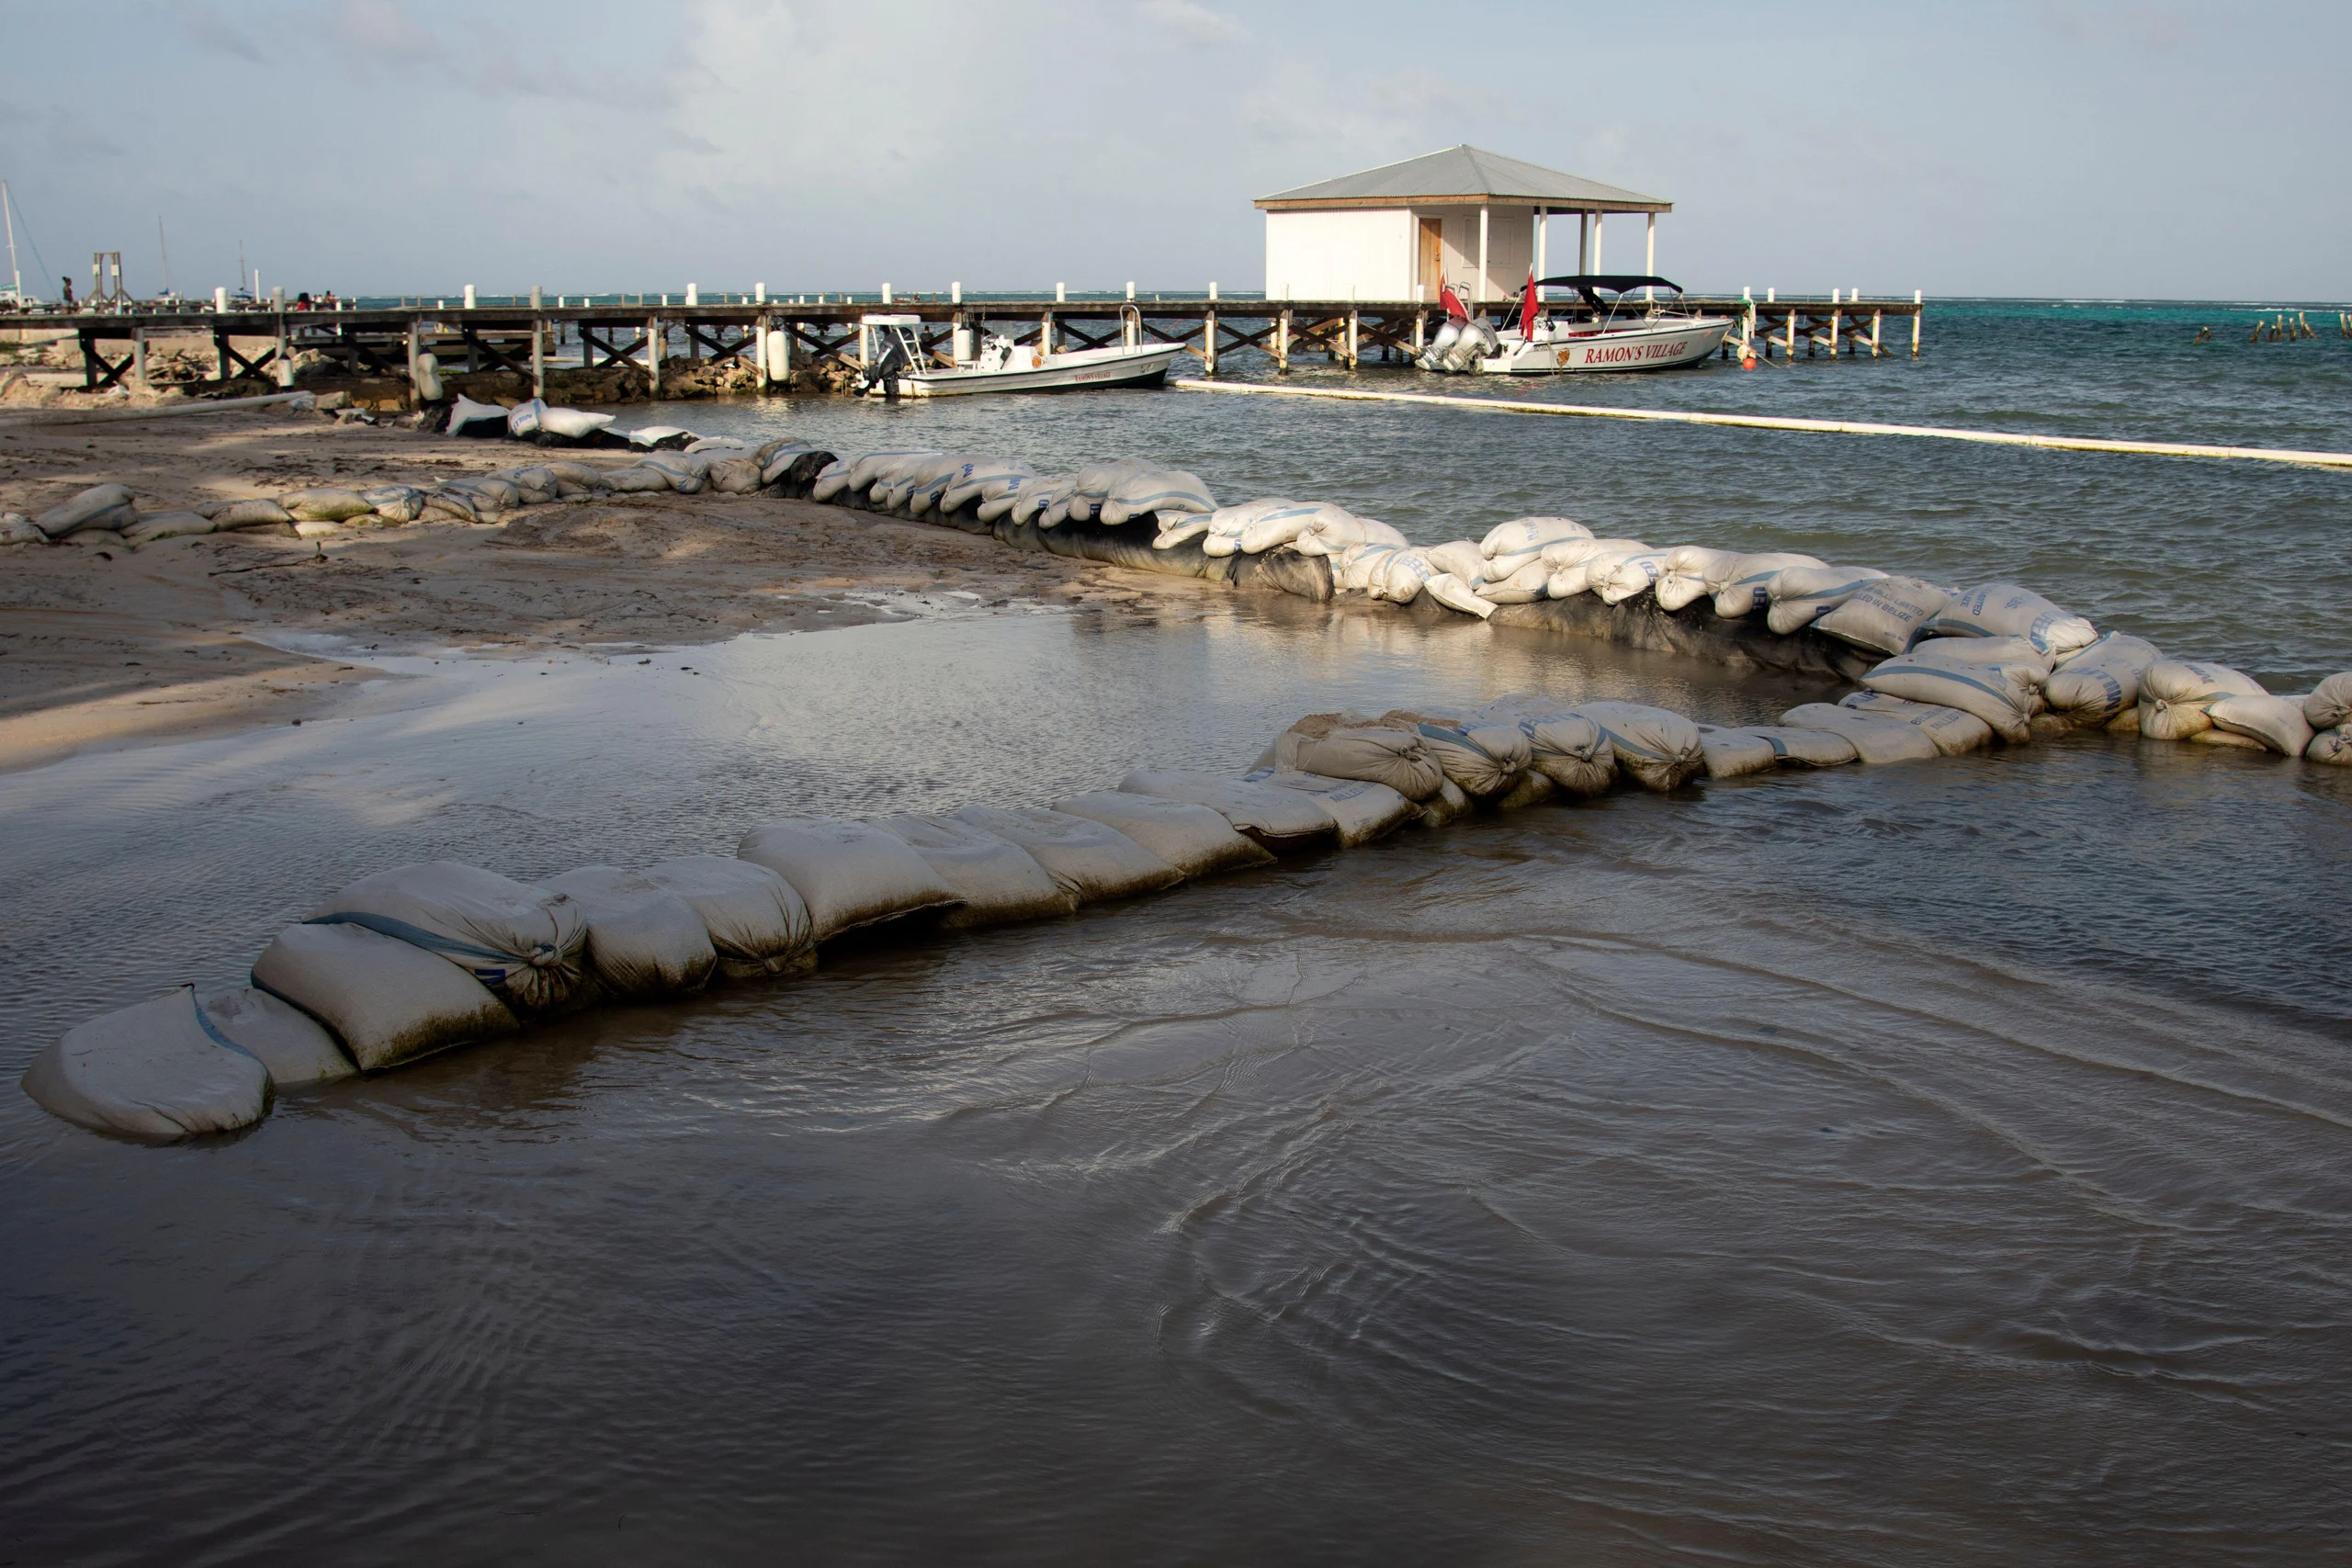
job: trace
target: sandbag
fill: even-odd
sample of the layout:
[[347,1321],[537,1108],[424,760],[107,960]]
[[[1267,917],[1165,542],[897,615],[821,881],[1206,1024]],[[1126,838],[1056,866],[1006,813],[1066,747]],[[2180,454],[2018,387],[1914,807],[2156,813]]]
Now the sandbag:
[[1497,810],[1515,810],[1548,800],[1559,792],[1559,786],[1542,772],[1532,769],[1521,776],[1510,790],[1491,803]]
[[2290,757],[2302,755],[2314,738],[2313,728],[2305,718],[2302,701],[2283,696],[2231,694],[2214,699],[2205,710],[2212,726],[2221,731],[2256,739],[2270,750]]
[[706,457],[694,457],[682,453],[655,452],[640,459],[637,467],[662,473],[673,491],[682,494],[699,493],[707,484],[709,459]]
[[942,921],[948,929],[965,929],[1070,914],[1078,906],[1078,897],[1050,875],[1035,858],[1018,846],[968,822],[949,817],[925,814],[900,814],[876,818],[874,825],[907,843],[962,900]]
[[902,468],[909,459],[929,459],[944,457],[947,455],[937,449],[892,449],[862,454],[850,463],[848,487],[854,492],[865,492],[878,481],[889,478]]
[[1792,635],[1851,598],[1866,582],[1883,578],[1887,574],[1870,568],[1832,567],[1792,567],[1774,573],[1766,582],[1769,628],[1777,635]]
[[141,547],[171,537],[206,535],[216,531],[215,522],[191,510],[182,509],[141,514],[123,534],[124,541],[135,547]]
[[1384,582],[1389,562],[1399,551],[1399,547],[1374,542],[1349,547],[1338,558],[1333,571],[1334,587],[1343,592],[1372,592],[1374,582]]
[[379,516],[390,523],[403,524],[416,521],[424,513],[424,496],[416,488],[402,484],[388,484],[370,487],[358,492],[360,496]]
[[2062,656],[2090,646],[2099,636],[2089,620],[2064,611],[2040,594],[2013,583],[1996,582],[1957,592],[1933,615],[1923,629],[1926,636],[1984,637],[2023,637],[2046,655]]
[[549,878],[540,886],[569,897],[581,907],[588,925],[587,954],[600,982],[614,996],[627,999],[649,998],[699,991],[718,969],[718,957],[705,922],[695,908],[667,886],[641,874],[608,866],[590,866]]
[[1438,571],[1451,574],[1466,583],[1481,576],[1487,558],[1476,545],[1467,540],[1453,540],[1423,548],[1422,553]]
[[1481,723],[1515,725],[1529,743],[1531,771],[1543,774],[1566,792],[1581,796],[1600,795],[1613,784],[1617,771],[1614,747],[1597,721],[1563,705],[1527,694],[1514,694],[1489,703],[1476,716]]
[[1044,525],[1044,520],[1067,499],[1075,479],[1074,475],[1039,476],[1024,482],[1012,493],[1013,503],[1006,514],[1016,524],[1036,522]]
[[1448,780],[1437,794],[1420,804],[1418,825],[1428,829],[1443,827],[1471,811],[1474,804],[1468,795]]
[[1589,539],[1594,536],[1588,526],[1560,516],[1527,516],[1497,525],[1485,535],[1478,547],[1482,554],[1489,558],[1541,551],[1546,546],[1562,539]]
[[733,978],[755,978],[806,966],[814,961],[815,939],[808,906],[790,883],[774,869],[741,857],[701,855],[672,859],[646,868],[641,874],[682,898],[701,918],[718,959],[720,973]]
[[261,1062],[277,1089],[286,1089],[356,1077],[359,1069],[325,1028],[305,1012],[264,990],[238,986],[205,996],[198,1002],[204,1019],[217,1032]]
[[433,1053],[512,1032],[519,1025],[511,1009],[458,966],[413,943],[356,924],[304,924],[283,930],[253,967],[253,984],[293,1004],[331,1029],[361,1069],[381,1070]]
[[1306,794],[1186,770],[1136,770],[1127,773],[1119,785],[1121,792],[1205,806],[1224,816],[1235,829],[1271,847],[1292,848],[1327,840],[1337,831],[1334,818]]
[[1417,728],[1405,723],[1386,724],[1340,714],[1306,716],[1278,738],[1272,750],[1276,766],[1324,777],[1381,783],[1417,803],[1436,794],[1445,776],[1440,764],[1430,753]]
[[1409,604],[1419,595],[1430,579],[1439,573],[1420,549],[1396,549],[1385,558],[1385,567],[1376,580],[1368,581],[1366,591],[1372,597],[1401,604]]
[[1834,732],[1850,740],[1861,763],[1875,765],[1935,759],[1943,754],[1937,742],[1920,729],[1896,717],[1877,716],[1835,705],[1814,703],[1795,706],[1781,715],[1782,726]]
[[2141,674],[2164,656],[2154,644],[2110,631],[2104,637],[2063,658],[2041,687],[2041,699],[2054,714],[2084,728],[2107,723],[2141,699]]
[[1545,547],[1544,558],[1556,567],[1547,581],[1547,596],[1555,599],[1572,598],[1605,581],[1610,571],[1621,561],[1632,556],[1650,553],[1650,547],[1639,540],[1613,538],[1584,541],[1563,541]]
[[1236,830],[1224,816],[1206,806],[1122,791],[1097,791],[1077,795],[1052,803],[1053,811],[1094,821],[1120,832],[1186,876],[1196,877],[1273,863],[1265,848]]
[[1677,788],[1696,775],[1705,765],[1698,728],[1690,719],[1670,710],[1625,702],[1598,702],[1578,705],[1569,711],[1592,719],[1613,747],[1620,769],[1650,789],[1663,792]]
[[1034,478],[1035,470],[1027,464],[1012,458],[992,457],[969,458],[956,467],[936,503],[942,512],[956,512],[973,502],[986,500],[991,493],[1002,493],[1007,488],[1005,481]]
[[848,489],[853,468],[849,462],[838,458],[819,472],[811,484],[810,500],[820,502],[830,502]]
[[1793,767],[1822,768],[1846,765],[1859,761],[1859,749],[1851,739],[1836,731],[1789,726],[1739,726],[1745,735],[1761,739],[1773,749],[1776,765]]
[[1378,543],[1404,549],[1410,543],[1401,532],[1387,524],[1327,504],[1317,504],[1316,518],[1292,542],[1293,547],[1306,554],[1337,556],[1354,545]]
[[40,544],[48,543],[47,537],[29,518],[21,513],[0,512],[0,547]]
[[496,404],[480,403],[459,393],[453,402],[445,429],[448,435],[503,436],[506,434],[507,410]]
[[751,494],[758,491],[762,483],[760,465],[754,458],[745,456],[722,459],[710,465],[706,476],[707,487],[717,493],[734,495]]
[[141,1138],[162,1140],[230,1131],[256,1122],[270,1110],[273,1083],[261,1059],[227,1038],[200,1010],[191,989],[183,987],[159,998],[101,1015],[74,1027],[36,1056],[20,1080],[25,1092],[51,1113],[87,1128]]
[[361,878],[340,890],[310,916],[306,924],[352,924],[403,941],[442,957],[489,988],[521,1013],[542,1011],[568,1000],[584,977],[586,923],[579,908],[560,894],[541,891],[482,868],[445,861],[399,867]]
[[1130,457],[1083,464],[1077,469],[1071,485],[1068,515],[1082,522],[1094,521],[1114,490],[1125,480],[1152,472],[1156,466],[1145,459]]
[[2315,733],[2303,754],[2307,761],[2330,765],[2352,765],[2352,722]]
[[1826,564],[1815,557],[1790,552],[1764,552],[1733,557],[1728,562],[1721,562],[1709,573],[1708,583],[1713,593],[1714,614],[1725,619],[1741,618],[1769,607],[1769,583],[1777,573],[1793,567],[1821,568]]
[[522,503],[527,505],[549,504],[560,499],[560,479],[551,468],[545,465],[535,465],[507,471],[496,476],[514,485]]
[[1655,593],[1660,607],[1672,613],[1716,592],[1713,581],[1740,558],[1738,553],[1695,546],[1681,546],[1668,553],[1665,570],[1655,585]]
[[1861,683],[1871,690],[1923,703],[1952,707],[1976,716],[2005,739],[2019,744],[2030,739],[2030,721],[2036,709],[2039,670],[2031,666],[1986,664],[1947,658],[1929,652],[1915,652],[1887,660],[1863,674]]
[[1972,714],[1959,709],[1866,690],[1848,694],[1838,705],[1847,709],[1905,723],[1926,735],[1941,754],[1948,756],[1963,754],[1989,745],[1995,735],[1990,724]]
[[1166,520],[1152,540],[1152,547],[1160,550],[1168,550],[1205,534],[1210,525],[1210,518],[1204,514],[1176,514]]
[[1471,585],[1474,592],[1492,604],[1532,603],[1546,596],[1551,570],[1538,554],[1500,580],[1484,579]]
[[1419,814],[1418,806],[1389,786],[1370,781],[1332,779],[1289,769],[1261,769],[1246,774],[1244,781],[1306,794],[1331,818],[1341,848],[1353,848],[1387,833]]
[[1491,616],[1498,607],[1496,603],[1481,596],[1461,579],[1450,572],[1439,572],[1427,579],[1422,591],[1438,603],[1451,609],[1484,619]]
[[945,909],[957,904],[961,896],[902,840],[870,823],[834,818],[795,818],[775,821],[750,830],[738,844],[738,857],[777,873],[799,895],[808,913],[812,938],[820,943],[853,929],[918,913]]
[[[1245,537],[1261,550],[1290,541],[1309,525],[1319,510],[1319,503],[1300,503],[1283,498],[1261,498],[1220,508],[1209,514],[1203,549],[1218,557],[1245,552]],[[1282,514],[1276,524],[1261,534],[1251,534],[1254,524],[1278,513]]]
[[1081,903],[1136,897],[1178,885],[1185,874],[1125,833],[1091,818],[1048,809],[1009,809],[973,805],[957,809],[955,818],[1020,848],[1043,867],[1051,878]]
[[2188,660],[2161,660],[2148,666],[2142,673],[2140,687],[2140,733],[2152,739],[2188,740],[2212,726],[2208,709],[2213,701],[2228,695],[2258,696],[2269,694],[2250,676],[2225,666]]
[[2352,671],[2327,676],[2304,698],[2303,709],[2306,721],[2316,730],[2332,729],[2352,721]]
[[537,434],[542,427],[543,417],[548,409],[543,400],[535,397],[518,403],[507,411],[507,434],[514,439],[527,439]]
[[1144,513],[1179,513],[1211,514],[1216,510],[1215,501],[1203,480],[1190,472],[1154,467],[1122,477],[1099,506],[1098,513],[1102,522],[1116,526]]
[[1646,550],[1618,558],[1604,572],[1595,573],[1588,564],[1588,587],[1603,604],[1617,604],[1651,590],[1664,575],[1670,551]]
[[749,443],[738,437],[720,435],[695,437],[683,448],[686,454],[742,452],[752,450]]
[[617,494],[667,492],[672,489],[671,476],[656,468],[644,466],[632,466],[606,472],[604,476],[604,482],[610,491]]
[[1699,729],[1705,773],[1709,778],[1724,779],[1772,770],[1777,766],[1780,752],[1769,739],[1747,728],[1699,725]]
[[537,421],[541,431],[571,440],[583,440],[595,435],[614,423],[615,415],[565,408],[542,406]]
[[1992,664],[2013,664],[2034,671],[2037,688],[2045,683],[2053,668],[2053,658],[2029,639],[2018,637],[1982,637],[1923,636],[1910,651],[1931,654],[1956,661]]
[[1950,600],[1947,592],[1915,578],[1890,576],[1868,581],[1844,603],[1812,624],[1815,629],[1856,645],[1889,654],[1904,654],[1922,634],[1926,626]]
[[91,487],[65,502],[34,516],[33,523],[50,540],[60,539],[85,529],[118,531],[136,519],[136,511],[130,489],[117,482]]
[[683,427],[672,425],[650,425],[639,427],[621,434],[634,446],[649,450],[679,450],[695,441],[694,433]]
[[1476,800],[1506,793],[1532,763],[1531,741],[1514,721],[1462,720],[1395,709],[1381,717],[1384,723],[1409,725],[1445,775]]
[[232,502],[214,514],[213,519],[216,530],[230,530],[292,522],[291,515],[277,501],[267,498],[252,498]]

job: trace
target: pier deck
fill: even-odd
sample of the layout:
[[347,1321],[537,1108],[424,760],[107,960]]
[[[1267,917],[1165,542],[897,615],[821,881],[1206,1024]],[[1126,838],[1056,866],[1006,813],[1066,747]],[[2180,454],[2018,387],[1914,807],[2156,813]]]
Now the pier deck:
[[[201,335],[213,340],[219,382],[257,376],[287,382],[294,352],[321,352],[354,374],[416,378],[419,355],[429,352],[449,371],[509,370],[543,392],[548,369],[644,364],[659,397],[662,359],[739,360],[754,367],[762,389],[796,368],[826,360],[860,364],[859,318],[880,311],[921,317],[924,347],[944,357],[956,328],[985,328],[1022,343],[1082,348],[1149,342],[1183,344],[1214,377],[1223,357],[1241,349],[1261,350],[1283,371],[1301,354],[1351,366],[1409,363],[1444,318],[1431,302],[1193,298],[965,300],[916,297],[818,301],[772,299],[706,304],[509,304],[322,310],[229,310],[168,305],[105,311],[0,314],[0,329],[75,335],[82,354],[85,387],[93,391],[143,379],[148,337]],[[1723,355],[1878,355],[1894,351],[1907,318],[1910,355],[1919,355],[1924,303],[1917,298],[1747,299],[1687,296],[1683,304],[1737,321]],[[782,354],[759,352],[769,332],[783,333]],[[1487,303],[1495,315],[1510,310],[1509,300]]]

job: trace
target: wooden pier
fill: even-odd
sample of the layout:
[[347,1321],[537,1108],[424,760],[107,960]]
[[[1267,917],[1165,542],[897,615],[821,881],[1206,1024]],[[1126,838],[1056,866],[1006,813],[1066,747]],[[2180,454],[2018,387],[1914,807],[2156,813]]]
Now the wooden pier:
[[[415,388],[427,352],[444,375],[509,371],[543,396],[550,370],[639,367],[661,398],[664,363],[749,365],[762,391],[810,366],[863,364],[859,318],[874,312],[918,316],[923,347],[946,363],[956,331],[971,328],[1057,349],[1170,342],[1186,346],[1212,377],[1235,352],[1258,350],[1283,372],[1302,355],[1349,367],[1409,365],[1444,320],[1442,308],[1426,301],[1223,299],[963,299],[920,297],[695,304],[548,306],[537,302],[376,309],[217,310],[186,304],[93,312],[0,314],[0,329],[76,336],[87,390],[144,382],[149,338],[209,336],[220,383],[254,378],[290,386],[292,355],[315,351],[356,377],[399,378]],[[1685,306],[1736,320],[1723,356],[1776,358],[1920,353],[1924,302],[1912,299],[1850,298],[1767,299],[1688,297]],[[1498,320],[1512,305],[1507,299],[1486,307]]]

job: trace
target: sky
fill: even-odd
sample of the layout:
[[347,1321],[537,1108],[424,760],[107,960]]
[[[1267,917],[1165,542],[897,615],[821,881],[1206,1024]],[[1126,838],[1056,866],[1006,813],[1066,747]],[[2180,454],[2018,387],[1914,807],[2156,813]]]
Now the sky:
[[[682,0],[670,6],[590,0],[0,0],[0,175],[11,184],[27,284],[68,269],[85,287],[92,251],[120,251],[135,293],[169,281],[186,294],[235,283],[240,244],[265,286],[358,294],[708,289],[1040,289],[1262,288],[1264,231],[1254,197],[1463,142],[1673,200],[1659,226],[1659,271],[1695,289],[2316,300],[2352,298],[2352,5],[2028,0],[2016,4],[1395,4],[1272,0]],[[1610,260],[1638,258],[1639,218],[1610,225]]]

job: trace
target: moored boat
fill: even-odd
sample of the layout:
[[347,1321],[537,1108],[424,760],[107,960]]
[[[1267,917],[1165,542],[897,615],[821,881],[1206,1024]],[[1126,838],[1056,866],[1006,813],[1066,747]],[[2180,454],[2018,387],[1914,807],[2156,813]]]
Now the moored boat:
[[[952,365],[939,366],[921,344],[922,318],[911,314],[874,314],[861,318],[861,327],[870,337],[864,392],[879,396],[943,396],[989,392],[1056,391],[1161,386],[1173,359],[1185,350],[1182,344],[1120,345],[1062,352],[1019,344],[1002,334],[989,334],[969,357],[957,356]],[[970,341],[959,328],[956,338]]]
[[[1682,304],[1680,287],[1662,277],[1622,275],[1580,275],[1530,281],[1520,305],[1500,333],[1498,351],[1476,360],[1476,369],[1483,374],[1529,375],[1666,368],[1700,362],[1717,351],[1736,322],[1730,317],[1706,315]],[[1548,288],[1572,288],[1579,298],[1575,305],[1543,301],[1540,290]]]

